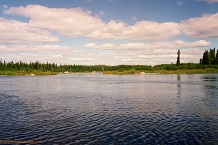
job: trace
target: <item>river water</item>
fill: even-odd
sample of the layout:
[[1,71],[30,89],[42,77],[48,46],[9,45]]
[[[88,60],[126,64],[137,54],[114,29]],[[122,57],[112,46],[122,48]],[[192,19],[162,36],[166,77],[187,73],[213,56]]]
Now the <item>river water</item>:
[[0,76],[0,140],[5,141],[12,140],[27,140],[42,141],[42,144],[218,144],[218,74],[201,74],[189,75],[185,74],[179,75],[126,75],[122,76],[114,75],[105,75],[96,73],[94,74],[76,74],[49,76],[30,77]]

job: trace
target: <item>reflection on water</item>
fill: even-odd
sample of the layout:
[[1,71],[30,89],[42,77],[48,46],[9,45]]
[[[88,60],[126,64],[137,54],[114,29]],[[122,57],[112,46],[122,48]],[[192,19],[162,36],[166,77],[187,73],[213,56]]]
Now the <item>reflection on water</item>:
[[218,96],[217,98],[218,94],[218,75],[210,75],[206,76],[202,76],[203,83],[204,85],[204,89],[205,97],[201,99],[204,104],[205,105],[212,110],[214,110],[216,113],[218,106]]
[[44,144],[216,144],[218,141],[217,135],[218,117],[218,75],[214,74],[192,75],[130,75],[124,76],[93,74],[74,74],[70,75],[47,76],[41,77],[14,77],[0,76],[0,140],[42,140]]
[[181,97],[181,84],[180,80],[181,80],[180,74],[177,74],[177,87],[178,93],[178,97]]

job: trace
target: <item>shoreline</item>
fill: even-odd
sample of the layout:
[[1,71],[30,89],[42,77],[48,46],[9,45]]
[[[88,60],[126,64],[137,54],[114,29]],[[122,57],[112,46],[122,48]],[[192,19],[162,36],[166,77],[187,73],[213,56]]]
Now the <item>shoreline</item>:
[[42,72],[44,71],[30,71],[32,72],[22,70],[18,70],[16,71],[0,71],[0,75],[3,76],[36,76],[51,75],[57,75],[57,74],[56,72],[48,71]]
[[36,70],[28,71],[21,70],[13,71],[0,71],[0,75],[3,76],[38,76],[51,75],[55,75],[64,74],[62,75],[75,74],[79,73],[82,74],[87,74],[85,73],[95,74],[99,73],[109,75],[135,75],[133,74],[146,75],[163,74],[215,74],[217,73],[218,75],[218,69],[208,68],[204,69],[188,69],[170,70],[160,70],[162,69],[158,70],[131,70],[113,71],[108,71],[96,72],[94,71],[90,72],[84,71],[86,72],[71,72],[67,73],[67,74],[63,72],[47,71],[34,71]]
[[218,75],[218,69],[214,69],[208,68],[210,69],[188,69],[172,70],[149,70],[143,71],[133,70],[117,71],[106,71],[102,73],[104,74],[108,74],[119,75],[123,75],[140,74],[146,74],[144,75],[153,74],[215,74],[217,73]]

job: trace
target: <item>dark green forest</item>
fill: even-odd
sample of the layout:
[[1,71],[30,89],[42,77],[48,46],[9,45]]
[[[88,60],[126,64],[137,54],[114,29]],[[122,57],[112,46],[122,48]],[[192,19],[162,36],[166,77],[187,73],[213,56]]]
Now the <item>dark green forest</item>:
[[42,63],[37,61],[35,62],[28,62],[30,63],[20,61],[18,62],[10,61],[12,62],[7,62],[3,60],[0,60],[0,74],[8,74],[4,72],[21,72],[25,73],[40,72],[52,72],[57,74],[58,73],[66,71],[73,72],[99,72],[118,71],[116,72],[132,71],[133,74],[135,72],[133,71],[140,72],[154,72],[160,70],[174,71],[177,70],[198,70],[209,69],[218,70],[218,50],[214,49],[205,50],[199,63],[180,63],[180,56],[183,53],[178,50],[178,56],[176,61],[175,59],[175,65],[174,63],[168,64],[164,64],[152,66],[148,65],[119,65],[115,66],[103,65],[81,65],[73,64],[75,65],[64,64],[66,65],[51,63],[50,62]]
[[203,55],[203,57],[204,58],[200,59],[200,64],[205,65],[218,65],[218,48],[217,51],[215,47],[214,49],[210,49],[205,51]]
[[18,62],[7,62],[0,60],[0,70],[8,70],[13,71],[13,70],[17,71],[20,70],[24,70],[28,72],[31,72],[32,70],[47,71],[61,72],[65,71],[74,72],[91,72],[96,71],[100,72],[105,71],[115,71],[132,70],[130,69],[139,70],[149,70],[153,67],[149,66],[143,65],[119,65],[115,66],[101,65],[75,65],[77,64],[71,65],[66,65],[68,64],[62,65],[58,65],[54,63],[48,63],[50,62],[45,63],[41,63],[37,61],[28,63],[20,61]]

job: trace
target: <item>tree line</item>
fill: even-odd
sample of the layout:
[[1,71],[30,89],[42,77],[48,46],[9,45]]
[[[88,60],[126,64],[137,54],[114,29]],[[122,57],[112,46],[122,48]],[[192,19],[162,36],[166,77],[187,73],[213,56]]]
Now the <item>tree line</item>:
[[45,71],[60,72],[68,71],[71,72],[90,72],[97,71],[95,72],[112,71],[119,71],[121,72],[127,70],[147,71],[148,70],[171,70],[192,69],[200,69],[211,68],[218,69],[218,50],[214,49],[205,50],[204,54],[203,52],[203,56],[200,60],[200,63],[180,63],[180,51],[179,49],[177,53],[178,55],[177,60],[175,64],[162,64],[153,66],[147,65],[119,65],[115,66],[101,65],[75,65],[77,64],[71,65],[66,64],[62,65],[63,64],[49,63],[51,62],[42,63],[38,61],[34,62],[23,62],[21,61],[17,62],[13,62],[15,61],[8,62],[1,60],[0,61],[0,71],[20,71],[30,72],[34,70],[38,71],[47,72]]
[[203,58],[200,59],[200,64],[205,65],[218,65],[218,48],[216,51],[216,48],[212,48],[214,49],[205,50],[205,52],[203,54]]
[[29,72],[31,72],[31,70],[45,71],[62,72],[66,71],[75,72],[87,72],[100,71],[98,72],[107,71],[115,71],[134,70],[150,70],[152,66],[142,65],[119,65],[115,66],[101,65],[75,65],[77,64],[72,65],[64,64],[65,65],[60,64],[60,65],[53,63],[48,62],[44,63],[41,63],[37,61],[35,62],[28,62],[30,63],[20,61],[18,62],[12,62],[14,61],[8,62],[0,60],[0,70],[3,71],[16,71],[23,70]]

